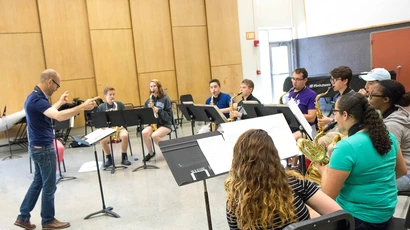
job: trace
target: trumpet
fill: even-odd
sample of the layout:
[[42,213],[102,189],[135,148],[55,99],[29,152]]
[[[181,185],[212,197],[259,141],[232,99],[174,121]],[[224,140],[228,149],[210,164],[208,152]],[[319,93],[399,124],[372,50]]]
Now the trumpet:
[[[230,113],[236,110],[234,107],[233,103],[233,99],[242,94],[242,92],[237,93],[239,94],[233,94],[233,95],[230,99],[230,103],[229,107],[230,109]],[[228,122],[232,122],[236,120],[236,118],[231,115],[230,116],[228,119]]]
[[[149,107],[153,109],[155,106],[153,100],[153,94],[151,93],[149,100]],[[156,123],[152,124],[149,125],[152,127],[153,131],[156,131],[158,128]],[[157,118],[158,118],[158,113],[154,112],[154,117]]]

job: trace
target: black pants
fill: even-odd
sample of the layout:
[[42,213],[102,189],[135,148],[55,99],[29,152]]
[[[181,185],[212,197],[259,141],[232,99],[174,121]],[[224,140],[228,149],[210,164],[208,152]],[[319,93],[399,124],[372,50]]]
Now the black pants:
[[385,221],[387,222],[377,224],[371,223],[366,222],[361,220],[357,218],[354,218],[355,222],[355,230],[383,230],[387,228],[388,222],[391,220]]

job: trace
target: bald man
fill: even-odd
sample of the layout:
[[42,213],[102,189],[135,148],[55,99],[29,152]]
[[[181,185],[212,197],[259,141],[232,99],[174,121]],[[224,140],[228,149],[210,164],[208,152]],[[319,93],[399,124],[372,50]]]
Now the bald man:
[[68,98],[68,91],[64,92],[55,104],[50,105],[49,100],[53,93],[57,91],[60,86],[60,75],[54,70],[48,69],[43,71],[40,77],[40,81],[35,87],[33,91],[27,98],[24,107],[26,112],[29,147],[29,153],[35,165],[35,171],[33,181],[29,188],[20,208],[20,214],[14,224],[25,229],[34,229],[36,226],[30,222],[30,213],[34,208],[40,193],[42,190],[41,216],[43,229],[61,229],[69,227],[71,223],[58,221],[55,217],[54,194],[56,190],[56,169],[55,165],[56,159],[56,153],[53,144],[54,137],[52,123],[51,119],[62,121],[69,119],[83,110],[91,110],[95,105],[94,101],[99,97],[86,100],[82,105],[66,110],[58,111],[58,108],[67,102]]

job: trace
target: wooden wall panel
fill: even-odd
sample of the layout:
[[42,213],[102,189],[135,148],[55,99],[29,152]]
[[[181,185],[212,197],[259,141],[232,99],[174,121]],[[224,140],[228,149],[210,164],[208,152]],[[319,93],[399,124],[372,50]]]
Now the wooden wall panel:
[[174,27],[173,31],[175,55],[176,71],[177,75],[178,91],[180,95],[188,94],[192,94],[194,98],[194,101],[200,103],[206,100],[210,96],[209,85],[209,80],[211,79],[207,37],[206,26],[200,27]]
[[103,29],[126,28],[131,28],[130,15],[129,4],[128,0],[87,0],[87,6],[90,29]]
[[205,7],[204,0],[170,0],[170,6],[172,26],[193,26],[206,25],[205,11]]
[[132,103],[139,106],[140,102],[134,53],[131,29],[125,30],[95,30],[91,31],[91,36],[96,78],[98,94],[104,99],[103,90],[104,88],[110,86],[116,88],[116,95],[115,99],[124,103]]
[[39,82],[41,73],[45,68],[43,52],[40,33],[29,33],[25,34],[0,34],[0,73],[2,85],[2,97],[0,97],[0,106],[1,110],[7,104],[7,114],[19,111],[23,109],[26,98],[32,91],[35,85]]
[[[69,96],[68,102],[72,102],[73,98],[78,98],[82,100],[85,100],[96,96],[95,80],[93,79],[82,79],[80,80],[70,80],[62,81],[60,82],[61,87],[53,94],[51,98],[52,102],[54,102],[58,101],[61,95],[67,90],[68,90]],[[82,111],[75,119],[75,127],[83,127],[85,123],[84,118],[84,114]]]
[[36,0],[0,0],[0,33],[30,32],[40,32],[39,20],[38,16],[37,5]]
[[161,83],[164,89],[168,89],[166,91],[171,100],[174,100],[179,98],[177,92],[175,73],[174,71],[167,71],[163,72],[157,72],[153,73],[139,74],[138,79],[139,77],[139,86],[141,98],[141,104],[143,105],[147,99],[148,99],[150,94],[149,83],[152,79],[158,79]]
[[241,50],[239,34],[239,28],[238,11],[237,0],[206,0],[206,5],[207,19],[211,65],[212,66],[239,64],[241,63]]
[[85,0],[73,0],[69,1],[61,0],[39,0],[38,2],[42,29],[44,46],[46,59],[47,68],[53,68],[61,74],[62,80],[81,79],[94,77],[93,65],[90,45],[90,41]]
[[138,73],[142,73],[174,70],[174,63],[172,43],[170,18],[168,0],[131,0],[131,11],[134,36],[135,50],[137,62],[137,67]]
[[236,93],[240,92],[240,86],[242,79],[243,81],[242,69],[242,65],[227,65],[229,66],[224,66],[212,67],[212,78],[216,78],[217,79],[221,82],[222,92],[227,93]]

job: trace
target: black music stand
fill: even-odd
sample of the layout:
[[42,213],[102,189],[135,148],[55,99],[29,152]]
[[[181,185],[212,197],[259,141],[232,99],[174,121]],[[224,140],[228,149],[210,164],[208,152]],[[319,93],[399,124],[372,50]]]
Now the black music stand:
[[8,124],[7,116],[6,114],[6,110],[7,106],[5,106],[3,111],[2,118],[5,118],[6,128],[6,134],[8,142],[9,149],[10,153],[10,155],[3,158],[3,161],[9,159],[13,159],[13,157],[17,158],[21,158],[21,156],[17,155],[13,155],[12,148],[11,149],[11,145],[8,129],[9,129]]
[[87,146],[89,146],[93,145],[96,164],[99,183],[100,191],[102,202],[102,210],[92,213],[86,216],[84,219],[88,219],[93,216],[99,214],[105,214],[111,216],[111,217],[120,218],[120,216],[116,213],[112,211],[114,207],[108,206],[110,207],[106,207],[104,197],[102,184],[100,172],[99,167],[97,152],[95,144],[96,143],[101,140],[108,136],[113,134],[116,131],[113,129],[98,129],[84,137],[80,139],[75,137],[74,138],[76,141]]
[[206,210],[208,225],[208,229],[212,230],[212,225],[210,209],[209,200],[206,182],[206,179],[212,178],[226,173],[215,175],[197,142],[198,139],[221,135],[219,132],[211,132],[207,133],[184,137],[176,139],[161,141],[159,144],[162,152],[178,186],[182,186],[200,181],[203,181],[204,189],[204,195]]
[[[216,124],[217,125],[227,122],[227,119],[223,113],[221,113],[221,112],[216,105],[194,105],[199,114],[198,117],[202,121],[207,122],[211,122]],[[217,131],[215,130],[210,130],[213,131]]]
[[[95,112],[97,113],[92,113],[91,116],[94,123],[95,128],[103,128],[115,126],[116,125],[111,125],[111,120],[108,119],[108,113],[110,112]],[[111,174],[114,174],[116,169],[119,168],[123,168],[121,169],[128,168],[125,166],[115,166],[115,157],[112,145],[112,139],[110,135],[110,147],[112,159]],[[114,119],[114,122],[120,122],[122,121],[117,121],[115,117]],[[103,169],[106,170],[106,168]],[[115,112],[117,111],[112,111]]]
[[202,113],[198,113],[195,106],[192,104],[179,104],[178,107],[182,113],[188,121],[191,121],[191,127],[192,135],[195,135],[194,126],[195,128],[195,122],[197,121],[201,121],[205,120],[208,121],[208,118],[206,117],[204,118],[203,116],[201,119],[201,115],[205,115]]
[[[63,181],[77,179],[77,177],[69,176],[65,176],[62,174],[60,160],[58,149],[57,137],[55,135],[54,140],[57,158],[59,173],[59,177],[56,182],[56,184]],[[70,127],[70,119],[60,122],[53,119],[52,122],[54,130],[55,133],[57,131],[55,130],[60,130],[69,129]],[[64,167],[64,170],[66,173],[64,159],[62,159]]]
[[[137,133],[143,131],[142,127],[143,125],[156,123],[158,122],[154,115],[152,108],[139,108],[141,109],[123,110],[123,114],[125,121],[125,123],[129,126],[137,126]],[[159,169],[159,167],[152,165],[147,165],[145,161],[143,160],[143,165],[138,167],[133,170],[133,172],[137,171],[140,169]],[[145,155],[144,142],[142,134],[142,132],[140,136],[141,140],[141,145],[143,157],[144,160],[145,159]]]

